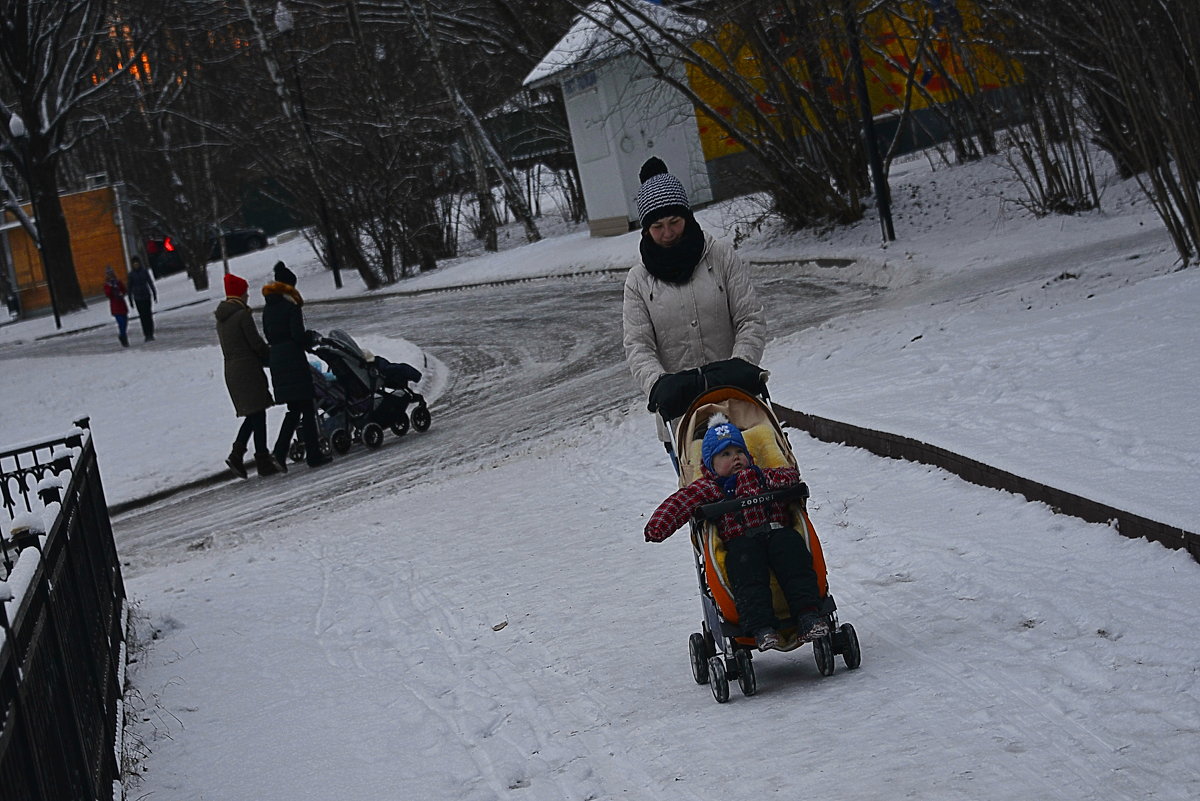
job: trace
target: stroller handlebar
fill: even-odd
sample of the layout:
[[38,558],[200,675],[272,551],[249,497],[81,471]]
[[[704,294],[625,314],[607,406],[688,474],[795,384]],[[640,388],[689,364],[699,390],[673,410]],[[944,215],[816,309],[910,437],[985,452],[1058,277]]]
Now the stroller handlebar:
[[806,502],[810,495],[809,489],[805,481],[792,485],[764,492],[758,495],[715,502],[698,506],[692,516],[702,520],[715,520],[726,514],[755,506],[776,502],[791,502],[795,501]]

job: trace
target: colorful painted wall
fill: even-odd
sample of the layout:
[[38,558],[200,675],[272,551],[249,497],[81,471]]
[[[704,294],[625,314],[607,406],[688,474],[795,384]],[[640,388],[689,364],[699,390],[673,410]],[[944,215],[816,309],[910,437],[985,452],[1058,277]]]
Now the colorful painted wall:
[[[1014,85],[1021,81],[1021,68],[984,44],[974,3],[951,0],[915,0],[901,5],[898,13],[871,12],[860,32],[861,49],[873,114],[877,116],[901,110],[907,104],[914,112],[958,100],[964,96]],[[778,128],[789,126],[802,135],[816,124],[813,118],[799,120],[785,118],[769,100],[762,67],[739,29],[725,28],[713,44],[698,44],[696,50],[708,61],[760,88],[752,110],[734,101],[731,93],[696,66],[689,66],[689,82],[717,113],[744,131],[767,120]],[[845,36],[829,37],[809,45],[794,38],[782,24],[774,33],[784,58],[780,63],[788,78],[809,93],[819,93],[848,117],[858,117],[857,101],[842,67],[851,61]],[[705,109],[697,108],[697,119],[705,159],[711,162],[744,150]]]

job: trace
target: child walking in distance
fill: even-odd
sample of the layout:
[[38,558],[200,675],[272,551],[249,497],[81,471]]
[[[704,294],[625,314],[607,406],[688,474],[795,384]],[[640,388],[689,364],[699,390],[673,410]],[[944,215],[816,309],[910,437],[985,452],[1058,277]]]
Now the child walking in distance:
[[[726,548],[726,567],[741,628],[752,635],[760,652],[779,646],[779,622],[774,615],[770,579],[773,570],[796,623],[797,635],[804,642],[828,634],[828,620],[816,611],[820,602],[818,581],[805,540],[792,525],[791,514],[784,502],[769,502],[726,513],[717,521],[717,531]],[[761,468],[754,464],[740,430],[719,413],[712,416],[702,444],[703,476],[672,494],[658,506],[645,527],[645,540],[659,543],[683,526],[700,505],[737,498],[746,498],[800,483],[800,474],[795,468]]]
[[127,334],[128,314],[128,306],[126,300],[126,288],[123,282],[116,276],[115,272],[111,266],[106,266],[105,275],[104,292],[110,303],[110,312],[116,321],[118,328],[118,336],[120,343],[124,348],[129,346]]

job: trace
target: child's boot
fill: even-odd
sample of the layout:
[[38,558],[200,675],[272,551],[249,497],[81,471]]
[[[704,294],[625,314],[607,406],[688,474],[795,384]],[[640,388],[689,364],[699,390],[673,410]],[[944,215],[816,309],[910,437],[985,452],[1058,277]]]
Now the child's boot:
[[243,461],[246,449],[246,445],[241,445],[235,442],[231,450],[230,454],[225,461],[230,470],[239,477],[244,479],[248,477]]
[[797,622],[797,636],[802,641],[811,641],[827,635],[829,630],[827,618],[814,612],[810,612],[801,616]]
[[756,645],[759,651],[765,651],[777,648],[779,645],[779,637],[776,631],[768,628],[757,630],[754,635]]

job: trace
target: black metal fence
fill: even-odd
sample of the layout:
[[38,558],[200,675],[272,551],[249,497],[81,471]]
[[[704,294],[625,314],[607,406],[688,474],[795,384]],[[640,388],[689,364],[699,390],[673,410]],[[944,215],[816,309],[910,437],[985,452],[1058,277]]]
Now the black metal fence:
[[119,732],[124,660],[125,591],[87,420],[80,420],[75,431],[59,439],[0,452],[0,480],[6,516],[0,516],[0,528],[6,529],[0,598],[0,622],[0,797],[17,801],[78,801],[82,799],[112,799],[120,777]]

